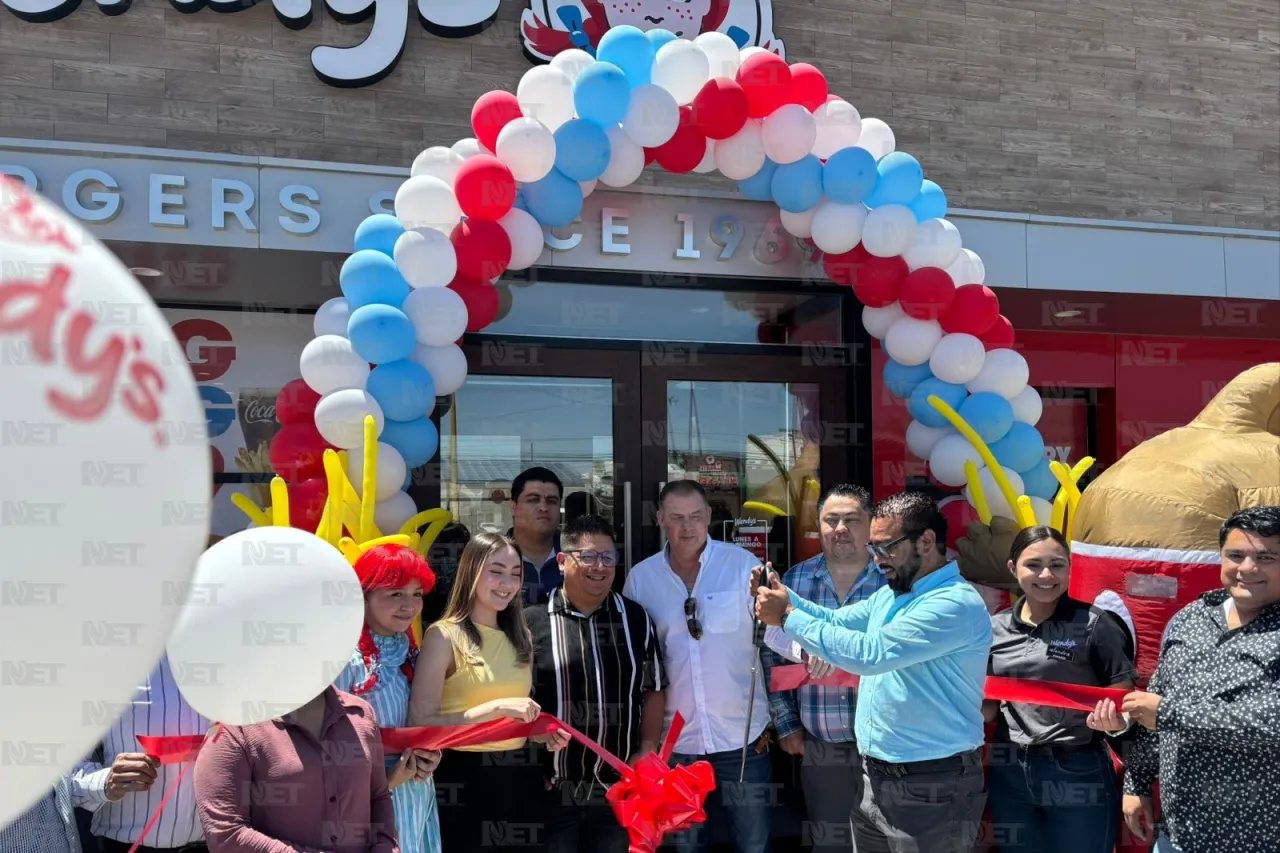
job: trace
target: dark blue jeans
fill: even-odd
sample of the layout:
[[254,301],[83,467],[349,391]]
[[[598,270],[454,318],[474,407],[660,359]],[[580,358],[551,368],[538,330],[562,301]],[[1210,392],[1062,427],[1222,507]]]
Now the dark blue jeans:
[[1008,743],[992,745],[988,781],[992,839],[1001,853],[1113,853],[1120,820],[1120,790],[1108,749],[1102,743],[1079,751],[1051,751],[1047,748],[1023,749]]
[[709,849],[713,828],[720,824],[727,824],[728,833],[736,853],[767,853],[771,848],[772,813],[776,798],[772,782],[771,761],[768,753],[756,753],[753,747],[747,759],[743,784],[738,782],[741,765],[741,750],[699,756],[674,754],[673,764],[689,764],[701,759],[710,762],[715,772],[716,789],[709,794],[705,804],[707,822],[667,838],[665,842],[682,853],[704,853]]

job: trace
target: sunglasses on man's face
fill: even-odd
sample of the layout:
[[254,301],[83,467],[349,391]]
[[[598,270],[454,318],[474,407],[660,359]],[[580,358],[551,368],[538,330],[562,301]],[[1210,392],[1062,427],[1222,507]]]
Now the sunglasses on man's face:
[[870,548],[874,555],[882,559],[890,559],[890,553],[896,546],[905,541],[911,540],[913,541],[921,535],[924,531],[918,531],[905,534],[896,539],[884,544],[870,544]]
[[690,636],[695,640],[700,640],[702,633],[702,629],[700,623],[696,617],[697,609],[697,601],[693,596],[689,596],[684,603],[684,610],[686,618],[687,626]]

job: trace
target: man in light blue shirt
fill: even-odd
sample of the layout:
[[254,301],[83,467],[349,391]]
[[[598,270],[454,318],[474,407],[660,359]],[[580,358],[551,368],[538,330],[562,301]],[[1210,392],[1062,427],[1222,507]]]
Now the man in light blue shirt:
[[767,624],[778,625],[807,652],[861,677],[855,716],[856,740],[865,759],[863,800],[854,818],[855,847],[859,853],[969,853],[976,839],[986,798],[980,750],[984,739],[981,705],[991,639],[990,617],[979,593],[961,577],[956,564],[945,559],[947,521],[927,494],[906,491],[882,502],[872,511],[871,547],[888,585],[852,607],[832,610],[805,600],[776,582],[757,591],[757,616]]

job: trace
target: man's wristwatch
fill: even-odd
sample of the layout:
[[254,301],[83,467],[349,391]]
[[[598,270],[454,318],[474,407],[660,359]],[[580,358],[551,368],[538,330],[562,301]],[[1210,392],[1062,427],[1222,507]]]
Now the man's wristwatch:
[[796,608],[792,604],[788,603],[787,607],[784,612],[781,620],[779,624],[780,628],[785,631],[785,623],[790,614],[794,612]]

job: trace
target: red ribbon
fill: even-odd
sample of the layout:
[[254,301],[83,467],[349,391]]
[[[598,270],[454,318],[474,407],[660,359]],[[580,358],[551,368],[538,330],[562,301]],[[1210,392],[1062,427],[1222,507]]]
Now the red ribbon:
[[161,765],[179,764],[194,761],[205,739],[204,735],[161,737],[139,735],[137,740],[145,755],[157,759]]

